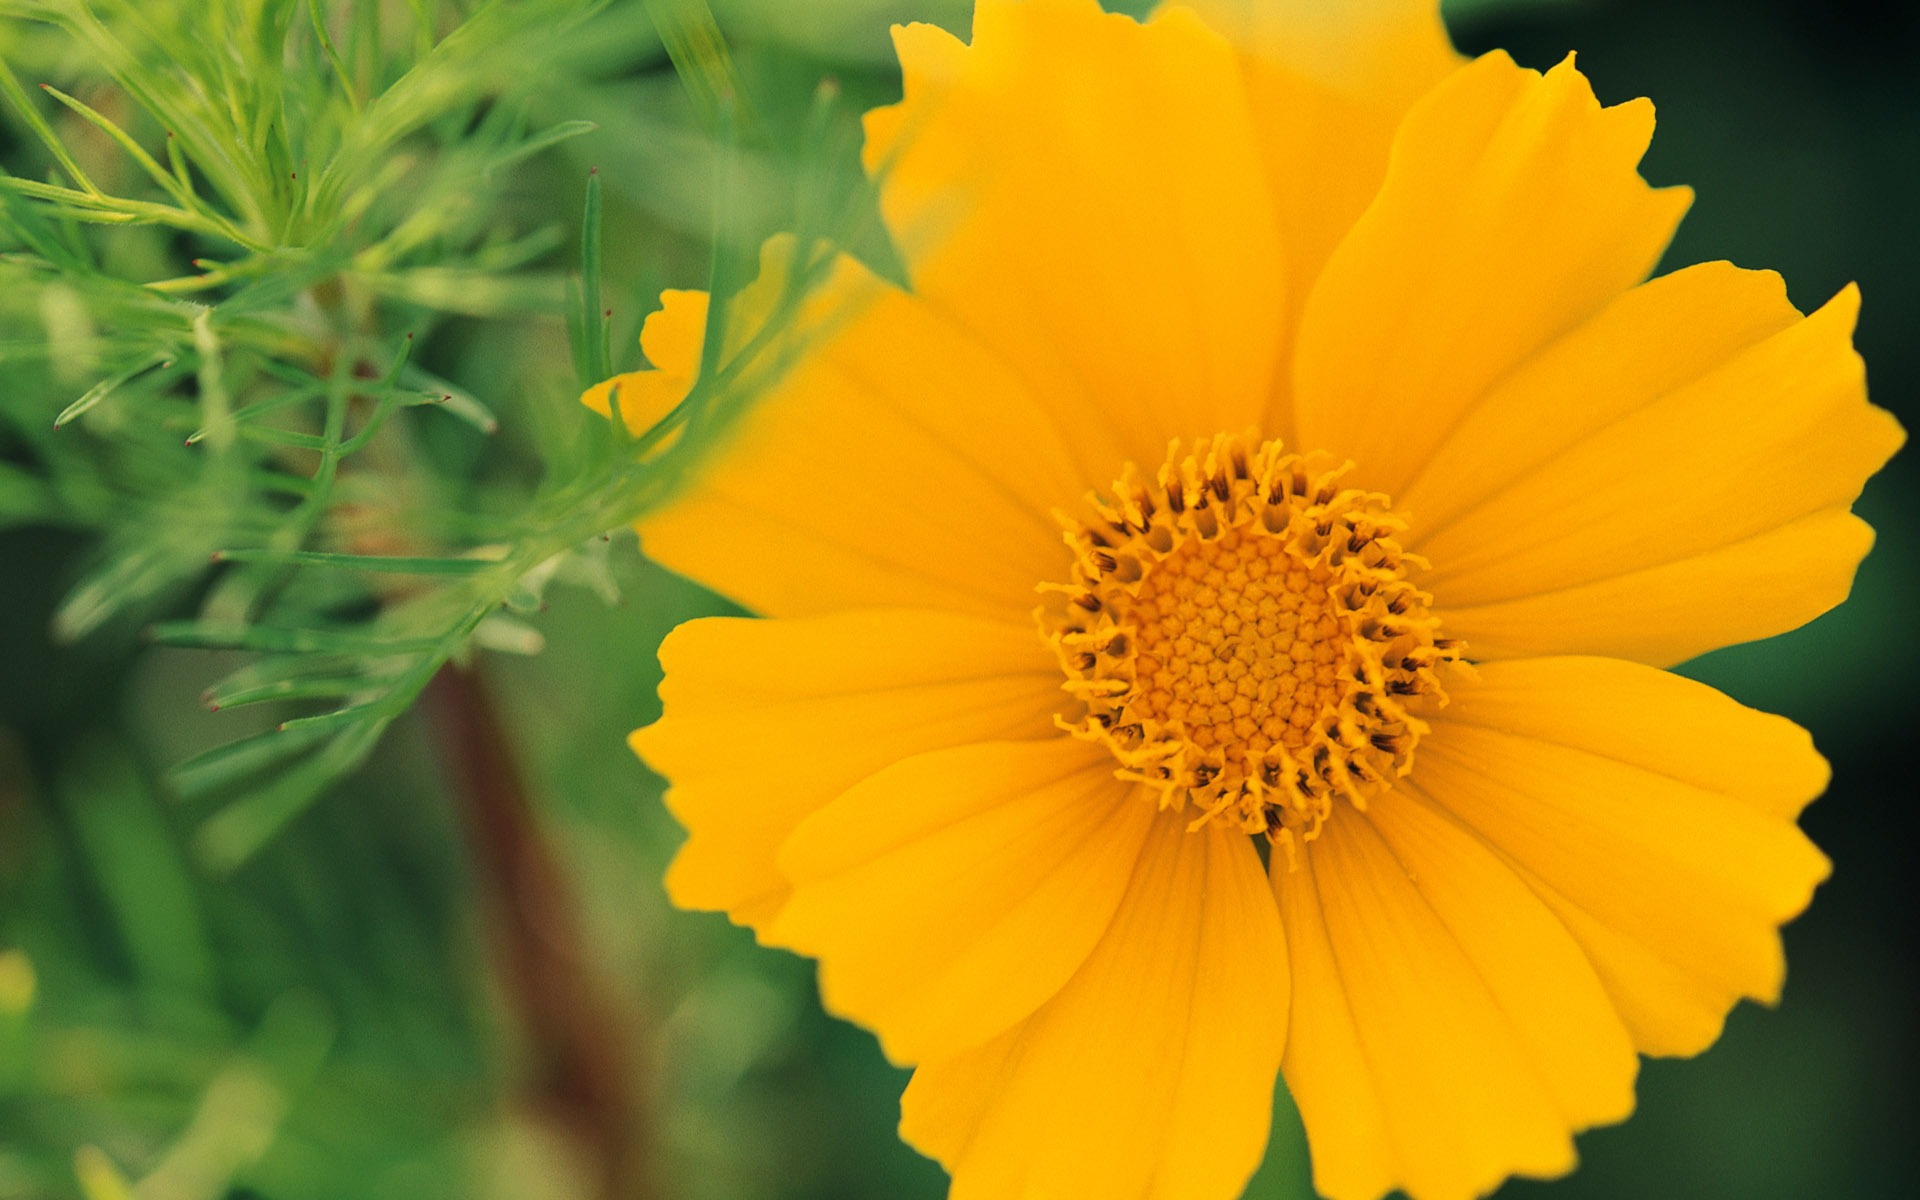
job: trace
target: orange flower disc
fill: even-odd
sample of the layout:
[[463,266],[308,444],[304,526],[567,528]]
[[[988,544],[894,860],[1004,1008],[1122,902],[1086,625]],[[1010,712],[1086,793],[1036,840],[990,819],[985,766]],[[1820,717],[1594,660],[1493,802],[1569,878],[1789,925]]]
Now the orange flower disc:
[[1459,644],[1439,637],[1429,598],[1406,575],[1418,563],[1395,539],[1405,526],[1383,495],[1342,485],[1347,466],[1328,468],[1249,435],[1221,435],[1184,449],[1178,442],[1150,484],[1129,467],[1108,497],[1093,499],[1094,519],[1065,521],[1076,559],[1071,582],[1043,586],[1051,599],[1038,616],[1067,676],[1072,704],[1060,720],[1073,734],[1108,746],[1122,765],[1121,777],[1149,785],[1163,807],[1198,808],[1194,826],[1217,818],[1272,837],[1288,851],[1317,834],[1338,796],[1364,809],[1367,797],[1411,769],[1414,747],[1429,727],[1414,710],[1445,703],[1439,672],[1460,656]]

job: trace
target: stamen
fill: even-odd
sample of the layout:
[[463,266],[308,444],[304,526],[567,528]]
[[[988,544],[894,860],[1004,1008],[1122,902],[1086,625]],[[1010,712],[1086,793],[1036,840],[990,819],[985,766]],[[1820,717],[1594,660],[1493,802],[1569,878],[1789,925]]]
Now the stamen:
[[1059,655],[1071,701],[1060,725],[1113,751],[1121,777],[1142,783],[1164,808],[1195,809],[1194,829],[1220,819],[1283,844],[1291,863],[1295,842],[1314,838],[1340,798],[1357,807],[1411,769],[1414,748],[1428,727],[1420,715],[1446,702],[1440,673],[1462,658],[1462,643],[1439,636],[1429,597],[1405,577],[1408,566],[1425,567],[1395,540],[1405,527],[1384,496],[1343,485],[1348,466],[1328,466],[1246,433],[1172,445],[1166,462],[1150,476],[1129,465],[1109,495],[1092,497],[1089,520],[1062,517],[1076,560],[1068,582],[1043,585],[1042,631]]

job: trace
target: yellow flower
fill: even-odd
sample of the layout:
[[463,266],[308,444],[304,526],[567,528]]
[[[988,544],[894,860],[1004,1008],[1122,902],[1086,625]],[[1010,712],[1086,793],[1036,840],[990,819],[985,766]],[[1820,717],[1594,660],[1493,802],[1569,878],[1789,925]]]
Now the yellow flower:
[[[1226,1199],[1260,1161],[1278,1072],[1304,1115],[1319,1190],[1339,1200],[1466,1197],[1574,1165],[1573,1132],[1629,1114],[1638,1055],[1699,1052],[1740,997],[1774,1000],[1785,971],[1776,927],[1801,911],[1829,865],[1793,823],[1828,775],[1802,730],[1661,669],[1703,651],[1792,629],[1842,600],[1872,533],[1848,508],[1903,435],[1864,395],[1852,288],[1803,318],[1773,275],[1710,262],[1643,283],[1690,199],[1685,189],[1650,189],[1635,172],[1654,125],[1645,101],[1602,109],[1570,61],[1541,76],[1496,53],[1465,64],[1419,0],[1193,2],[1138,25],[1084,0],[980,0],[970,46],[926,25],[897,30],[906,99],[868,115],[866,156],[912,281],[902,290],[843,258],[804,306],[805,349],[672,504],[639,525],[649,554],[766,617],[689,621],[663,645],[665,717],[633,738],[690,834],[667,879],[676,903],[726,912],[770,942],[818,957],[826,1004],[876,1030],[889,1057],[918,1068],[903,1101],[902,1136],[950,1169],[955,1197]],[[685,394],[698,370],[706,299],[670,292],[642,338],[656,370],[618,380],[636,427]],[[775,246],[748,317],[789,267]]]

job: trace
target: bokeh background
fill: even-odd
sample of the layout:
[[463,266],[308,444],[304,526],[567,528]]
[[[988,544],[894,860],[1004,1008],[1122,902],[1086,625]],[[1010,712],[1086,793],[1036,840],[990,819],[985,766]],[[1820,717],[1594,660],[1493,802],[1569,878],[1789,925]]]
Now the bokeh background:
[[[665,1200],[906,1200],[943,1195],[943,1176],[894,1137],[900,1086],[869,1036],[820,1012],[808,963],[759,947],[719,916],[673,912],[657,882],[680,836],[623,735],[657,715],[655,644],[673,624],[724,604],[642,562],[628,537],[607,543],[580,587],[559,581],[392,724],[363,765],[291,811],[248,856],[210,856],[201,830],[219,808],[176,787],[176,763],[263,725],[246,711],[208,713],[200,694],[244,657],[147,643],[153,622],[191,614],[216,591],[203,557],[90,622],[73,620],[72,598],[128,536],[122,517],[167,489],[118,459],[140,409],[50,438],[43,427],[91,381],[58,346],[71,300],[19,264],[16,232],[0,227],[0,524],[0,1198],[655,1197]],[[389,328],[422,329],[415,361],[491,406],[498,427],[408,412],[398,478],[419,479],[427,510],[487,514],[515,504],[557,461],[533,432],[577,420],[562,291],[580,265],[582,197],[592,168],[603,187],[603,275],[615,367],[634,366],[633,335],[661,286],[703,286],[716,239],[746,242],[791,221],[802,191],[855,211],[853,120],[898,92],[884,26],[921,18],[966,31],[962,0],[712,0],[754,126],[719,148],[711,115],[673,67],[646,5],[622,0],[585,19],[525,80],[498,82],[466,121],[510,93],[535,126],[588,119],[596,129],[533,152],[492,180],[491,229],[558,229],[500,304],[451,304],[404,290],[373,301]],[[1791,977],[1777,1010],[1743,1005],[1700,1060],[1646,1064],[1634,1118],[1580,1139],[1584,1166],[1568,1181],[1510,1184],[1502,1196],[1738,1198],[1911,1196],[1917,1176],[1915,894],[1911,813],[1920,485],[1909,453],[1873,483],[1859,507],[1880,533],[1849,604],[1796,633],[1689,663],[1684,671],[1811,728],[1836,777],[1804,824],[1836,864],[1809,913],[1786,930]],[[1866,297],[1859,337],[1875,399],[1914,426],[1920,356],[1920,9],[1856,0],[1464,0],[1447,8],[1457,44],[1545,68],[1573,50],[1604,101],[1653,96],[1661,118],[1643,174],[1699,192],[1666,266],[1719,258],[1782,271],[1803,310],[1857,279]],[[33,17],[66,5],[0,3],[0,52],[29,85],[43,78],[103,109],[111,91],[79,42]],[[1247,1194],[1260,1200],[1310,1196],[1302,1135],[1282,1092],[1269,1157]],[[128,276],[201,250],[189,235],[102,232],[101,270]],[[11,108],[0,112],[0,161],[17,178],[48,179],[46,150]],[[470,5],[379,5],[399,38],[446,33]],[[51,103],[40,110],[104,163],[114,152]],[[394,600],[375,591],[326,601],[347,622]],[[436,125],[401,145],[432,154],[466,134]]]

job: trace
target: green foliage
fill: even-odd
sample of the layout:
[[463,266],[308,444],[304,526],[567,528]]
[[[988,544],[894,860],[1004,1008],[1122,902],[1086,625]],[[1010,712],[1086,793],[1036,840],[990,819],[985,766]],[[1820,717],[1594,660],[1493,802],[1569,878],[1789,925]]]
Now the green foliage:
[[[38,312],[49,335],[10,342],[12,359],[86,388],[50,415],[41,388],[14,389],[4,410],[27,466],[7,469],[0,520],[67,520],[98,532],[102,551],[53,618],[68,641],[189,604],[198,615],[152,626],[154,641],[258,656],[207,692],[209,707],[297,706],[269,728],[182,762],[171,783],[189,801],[231,799],[199,833],[204,859],[222,870],[242,862],[336,778],[358,766],[436,671],[475,641],[497,649],[533,648],[538,636],[514,615],[538,608],[549,579],[576,579],[611,594],[602,536],[659,495],[700,438],[669,436],[712,422],[745,365],[712,363],[702,397],[636,442],[614,428],[556,419],[569,392],[613,373],[602,309],[600,180],[588,178],[579,276],[570,284],[549,265],[565,231],[506,210],[517,170],[594,126],[582,119],[537,122],[537,86],[592,46],[599,4],[560,1],[419,6],[395,28],[379,5],[179,3],[176,10],[49,0],[9,9],[52,28],[20,36],[13,56],[57,64],[75,50],[89,67],[74,87],[119,115],[119,120],[53,86],[37,101],[2,67],[0,89],[44,158],[47,180],[0,174],[0,227],[14,244],[1,265],[16,322]],[[413,350],[464,317],[519,331],[571,318],[575,377],[540,370],[530,396],[481,398],[425,369]],[[724,140],[739,123],[739,88],[709,12],[698,1],[660,6],[700,114]],[[435,461],[434,446],[452,444],[463,468],[499,430],[501,403],[517,404],[520,478],[507,485]],[[714,267],[723,297],[740,279],[738,243],[718,239]],[[133,235],[116,241],[89,232],[100,225]],[[166,167],[142,142],[164,139]]]
[[[893,1136],[901,1083],[868,1036],[819,1011],[810,967],[714,917],[671,912],[656,882],[680,835],[621,736],[656,714],[654,646],[673,624],[725,605],[635,556],[622,526],[670,491],[710,438],[782,363],[784,317],[808,283],[807,260],[759,337],[709,340],[703,385],[658,427],[635,436],[577,403],[582,386],[639,365],[635,336],[660,287],[707,286],[721,322],[772,231],[834,241],[898,276],[855,163],[858,113],[897,94],[887,24],[922,19],[965,30],[970,0],[0,0],[0,1200],[497,1200],[598,1195],[536,1096],[546,1066],[506,991],[493,922],[501,898],[415,701],[447,663],[482,664],[633,1057],[626,1072],[646,1100],[642,1147],[662,1200],[892,1200],[943,1195],[943,1175]],[[1910,1034],[1910,992],[1883,919],[1905,852],[1872,815],[1900,801],[1898,681],[1915,651],[1897,638],[1917,559],[1899,531],[1912,506],[1876,484],[1881,543],[1848,607],[1796,636],[1708,657],[1690,670],[1809,725],[1836,766],[1836,790],[1808,819],[1837,873],[1790,938],[1795,977],[1782,1012],[1742,1009],[1705,1062],[1650,1067],[1635,1122],[1582,1139],[1587,1166],[1555,1195],[1892,1193],[1907,1083],[1884,1048]],[[1873,104],[1820,88],[1779,19],[1715,0],[1691,16],[1570,0],[1447,0],[1455,34],[1547,66],[1576,45],[1619,99],[1646,90],[1663,104],[1649,177],[1704,183],[1681,250],[1782,267],[1815,303],[1856,270],[1869,271],[1862,340],[1882,398],[1913,392],[1911,239],[1891,163],[1912,120],[1898,55],[1834,57],[1833,78],[1888,90]],[[1301,1129],[1281,1097],[1271,1149],[1248,1200],[1310,1195]]]
[[[444,947],[452,914],[416,903],[392,865],[445,872],[425,828],[394,838],[372,855],[363,814],[325,812],[300,845],[269,848],[243,904],[195,870],[169,810],[151,791],[125,745],[95,738],[54,766],[47,794],[36,799],[52,822],[31,872],[16,882],[8,899],[44,923],[8,922],[9,950],[0,953],[0,1196],[218,1197],[242,1179],[275,1195],[326,1197],[393,1193],[379,1176],[410,1157],[436,1163],[448,1179],[458,1147],[444,1143],[443,1113],[469,1108],[477,1080],[476,1021]],[[308,971],[309,946],[322,949],[332,966],[318,981]],[[414,1195],[452,1195],[444,1187],[426,1187]]]
[[[469,1174],[541,1177],[554,1157],[517,1119],[484,1148],[463,1140],[489,1124],[497,1053],[477,1032],[469,964],[448,959],[448,940],[473,921],[443,908],[461,889],[457,835],[407,813],[438,814],[435,788],[385,772],[382,798],[322,796],[366,767],[442,668],[484,652],[525,657],[546,647],[556,586],[611,606],[631,589],[623,527],[668,491],[705,444],[786,360],[780,334],[820,259],[798,263],[755,336],[710,338],[701,386],[657,426],[636,434],[579,406],[581,388],[638,364],[633,335],[661,283],[708,285],[720,328],[768,233],[864,229],[867,206],[852,163],[854,110],[800,83],[793,122],[748,111],[746,86],[704,2],[609,6],[601,0],[0,0],[0,533],[62,529],[69,546],[47,634],[70,655],[163,664],[166,678],[200,678],[207,718],[152,712],[133,722],[164,770],[148,771],[138,742],[111,727],[45,761],[15,763],[0,719],[0,846],[33,846],[25,875],[0,862],[0,1197],[470,1195]],[[628,688],[592,746],[604,764],[647,699]],[[707,181],[668,201],[647,157]],[[621,183],[610,188],[583,148],[617,158]],[[596,786],[632,788],[633,764]],[[644,681],[650,642],[627,652]]]

